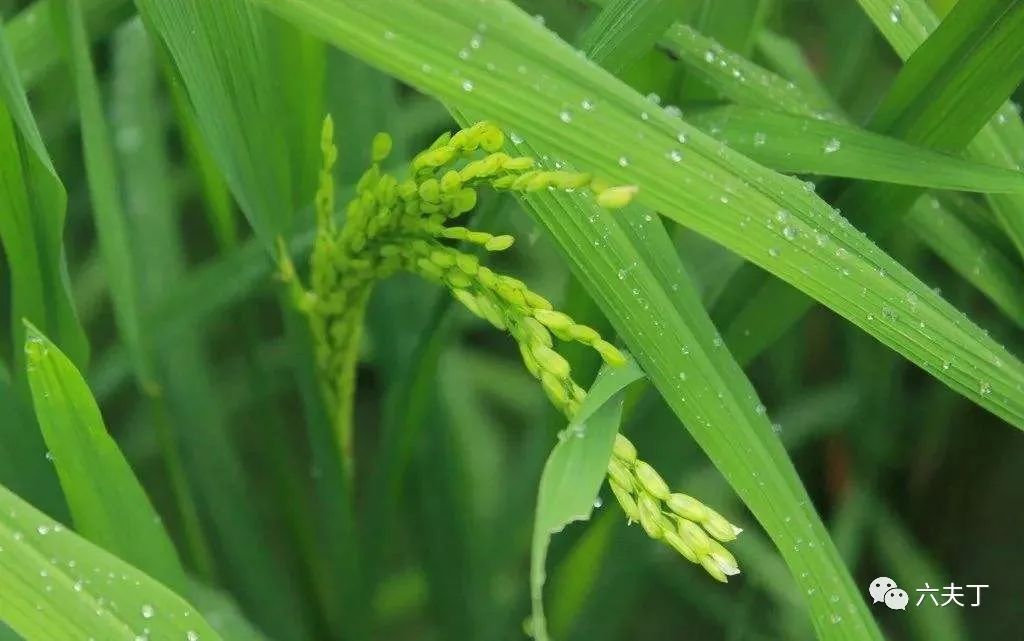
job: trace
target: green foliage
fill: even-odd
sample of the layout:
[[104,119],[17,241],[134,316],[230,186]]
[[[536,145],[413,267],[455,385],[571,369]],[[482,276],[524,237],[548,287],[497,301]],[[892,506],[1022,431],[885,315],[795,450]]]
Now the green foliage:
[[107,432],[98,408],[81,374],[63,353],[35,328],[28,325],[25,347],[28,375],[40,427],[55,465],[78,532],[97,545],[116,554],[175,590],[183,590],[185,577],[173,546],[150,503],[123,456]]
[[[1018,0],[861,0],[851,3],[745,0],[382,0],[0,0],[0,639],[504,640],[526,635],[560,641],[683,638],[958,640],[1007,637],[1017,544],[1010,506],[1019,503],[1024,421],[1024,290],[1024,120],[1024,4]],[[906,588],[987,582],[980,608],[917,606],[896,614],[865,597],[865,584],[884,574]]]
[[[535,638],[542,641],[548,638],[547,625],[543,607],[543,588],[546,578],[545,562],[551,537],[572,523],[589,519],[612,452],[621,420],[624,388],[643,377],[642,371],[631,361],[623,367],[606,367],[595,381],[581,407],[559,438],[545,464],[539,485],[531,551],[531,584],[532,616],[527,628]],[[609,483],[614,483],[613,477],[609,477]]]
[[[0,220],[0,232],[11,276],[12,301],[11,310],[12,345],[21,344],[25,332],[20,319],[29,319],[55,335],[77,362],[84,363],[88,355],[88,345],[69,298],[62,236],[66,201],[64,188],[56,174],[30,109],[6,40],[0,35],[0,169],[0,202],[5,213]],[[21,355],[14,352],[15,371],[20,371]]]
[[6,589],[0,603],[0,618],[27,641],[43,641],[83,637],[130,641],[143,636],[164,641],[208,639],[216,641],[220,638],[195,610],[167,588],[117,557],[86,541],[9,492],[6,488],[0,488],[0,580]]

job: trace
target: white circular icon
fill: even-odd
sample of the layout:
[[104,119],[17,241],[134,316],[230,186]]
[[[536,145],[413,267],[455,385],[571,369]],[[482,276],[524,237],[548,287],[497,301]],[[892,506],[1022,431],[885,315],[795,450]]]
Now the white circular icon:
[[905,610],[909,600],[906,591],[905,591],[897,587],[887,591],[884,597],[884,602],[889,609],[898,610]]
[[879,577],[872,581],[869,587],[869,591],[874,603],[884,602],[885,594],[890,590],[897,587],[895,581],[888,577]]

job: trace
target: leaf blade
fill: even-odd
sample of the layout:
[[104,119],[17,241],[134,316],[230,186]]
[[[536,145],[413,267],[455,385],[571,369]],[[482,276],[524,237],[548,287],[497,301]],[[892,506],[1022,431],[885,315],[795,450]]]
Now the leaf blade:
[[[133,641],[148,628],[150,639],[168,641],[197,637],[204,640],[220,641],[220,637],[191,606],[173,592],[145,574],[68,530],[0,485],[0,583],[4,588],[0,595],[0,619],[28,641],[55,641],[74,638],[90,638]],[[101,571],[114,577],[109,580],[95,576]]]
[[185,577],[172,544],[146,495],[117,446],[107,433],[101,414],[83,378],[70,360],[47,338],[34,327],[27,324],[25,348],[29,381],[41,430],[55,461],[58,474],[76,524],[83,534],[95,543],[138,567],[145,568],[156,578],[179,591],[185,588]]
[[982,164],[870,132],[851,125],[791,115],[767,109],[730,106],[701,112],[693,116],[693,123],[717,139],[766,166],[783,173],[824,175],[948,190],[988,192],[1024,192],[1024,174],[1000,166]]
[[551,537],[573,522],[589,520],[597,496],[604,479],[613,444],[621,421],[623,388],[643,377],[642,371],[631,358],[626,365],[616,368],[604,367],[585,398],[584,403],[551,452],[545,464],[539,484],[533,539],[531,547],[531,570],[532,634],[539,641],[549,641],[543,603],[543,591],[547,550]]

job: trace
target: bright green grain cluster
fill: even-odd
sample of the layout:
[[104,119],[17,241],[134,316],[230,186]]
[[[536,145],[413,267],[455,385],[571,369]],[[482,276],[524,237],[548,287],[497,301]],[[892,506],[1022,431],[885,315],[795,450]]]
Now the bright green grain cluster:
[[636,448],[625,436],[617,435],[608,470],[609,485],[630,521],[638,521],[650,537],[664,541],[690,561],[699,564],[715,579],[726,583],[728,577],[740,573],[736,559],[721,543],[733,541],[742,530],[732,524],[718,513],[691,496],[671,492],[667,484],[653,467],[638,458]]
[[[447,288],[465,308],[516,339],[526,369],[539,381],[552,403],[571,419],[577,411],[586,392],[573,380],[569,363],[556,351],[554,339],[588,345],[612,366],[626,362],[621,352],[592,329],[553,309],[552,304],[516,278],[494,272],[476,257],[451,245],[458,241],[493,252],[506,250],[515,242],[511,235],[493,235],[451,223],[477,205],[477,190],[485,185],[498,190],[528,192],[541,189],[590,190],[603,207],[614,208],[627,205],[637,190],[630,186],[610,186],[582,172],[536,170],[534,159],[503,154],[504,135],[497,127],[484,121],[454,134],[446,133],[411,161],[408,177],[400,181],[380,167],[391,151],[391,137],[378,133],[372,144],[372,164],[357,183],[356,194],[346,207],[344,224],[339,227],[334,220],[333,166],[337,158],[330,116],[324,120],[321,144],[323,159],[316,199],[317,233],[310,261],[311,288],[304,290],[282,246],[281,274],[290,285],[295,305],[307,315],[316,347],[319,378],[335,422],[343,456],[351,461],[350,417],[356,353],[365,305],[374,283],[399,271],[411,272]],[[610,486],[631,520],[639,521],[650,536],[665,541],[721,581],[738,572],[735,559],[718,541],[731,541],[740,530],[692,497],[672,493],[653,467],[638,459],[633,444],[619,434],[608,470]]]
[[476,206],[478,189],[484,186],[503,191],[529,192],[541,189],[589,190],[605,208],[626,206],[637,190],[629,186],[611,186],[583,172],[538,170],[532,158],[511,156],[500,151],[505,141],[501,130],[485,121],[452,134],[446,133],[411,161],[407,179],[400,180],[380,168],[392,149],[390,137],[379,133],[372,144],[372,164],[357,183],[356,194],[346,207],[344,226],[335,224],[332,170],[338,154],[333,142],[333,125],[329,116],[324,122],[321,144],[324,159],[316,198],[317,232],[310,263],[311,288],[303,289],[283,249],[281,257],[281,276],[291,284],[295,305],[307,314],[316,346],[319,377],[329,404],[338,419],[344,451],[351,455],[346,415],[353,385],[354,361],[365,304],[374,283],[399,271],[411,272],[447,287],[462,305],[517,340],[526,367],[540,382],[552,402],[570,418],[577,410],[585,392],[572,380],[568,362],[554,349],[553,338],[590,345],[611,365],[625,362],[621,353],[593,330],[552,309],[552,305],[517,279],[496,273],[481,263],[477,256],[452,247],[458,241],[490,251],[507,250],[515,241],[510,235],[493,235],[451,223]]

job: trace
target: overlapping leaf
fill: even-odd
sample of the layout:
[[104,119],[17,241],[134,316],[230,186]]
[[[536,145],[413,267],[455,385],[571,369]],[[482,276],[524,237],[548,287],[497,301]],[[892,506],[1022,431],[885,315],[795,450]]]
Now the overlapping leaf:
[[[21,345],[24,334],[22,319],[27,318],[50,333],[78,363],[84,364],[88,356],[88,344],[69,297],[62,239],[66,201],[65,191],[50,161],[29,106],[0,23],[0,208],[4,213],[0,218],[0,232],[12,281],[12,345]],[[20,350],[15,350],[15,370],[20,370]]]
[[619,368],[605,368],[589,391],[579,412],[559,438],[546,463],[539,486],[531,557],[531,594],[533,605],[531,628],[533,636],[540,641],[549,640],[543,606],[543,588],[546,576],[545,564],[550,538],[571,523],[589,519],[598,493],[605,476],[613,445],[621,421],[622,405],[621,391],[631,383],[643,377],[643,373],[631,359],[628,364]]
[[220,637],[187,602],[149,576],[75,534],[17,497],[4,487],[0,487],[0,587],[0,618],[27,641],[63,641],[69,639],[101,639],[115,641],[137,641],[140,637],[158,641],[218,641]]

